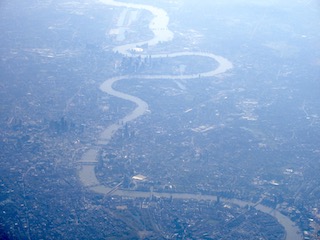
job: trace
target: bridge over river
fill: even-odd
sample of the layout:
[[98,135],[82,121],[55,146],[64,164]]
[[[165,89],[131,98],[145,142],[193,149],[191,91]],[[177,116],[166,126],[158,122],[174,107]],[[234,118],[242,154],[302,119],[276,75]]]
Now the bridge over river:
[[[221,56],[212,53],[196,52],[178,52],[167,54],[154,54],[150,57],[157,58],[185,56],[201,56],[218,63],[218,67],[207,72],[203,72],[189,75],[130,75],[118,76],[107,79],[101,84],[100,89],[107,94],[132,102],[136,105],[135,109],[124,117],[113,124],[108,126],[103,130],[94,146],[86,151],[78,162],[80,166],[78,173],[79,178],[82,183],[87,189],[96,193],[107,195],[121,196],[137,198],[147,198],[152,195],[158,197],[180,199],[191,199],[216,201],[217,197],[213,195],[203,195],[188,193],[182,193],[148,192],[124,190],[119,188],[111,188],[100,183],[95,174],[95,167],[98,162],[98,157],[100,148],[106,145],[111,141],[114,134],[127,123],[134,120],[147,112],[148,108],[148,103],[137,97],[114,89],[113,86],[115,83],[124,79],[136,78],[143,79],[182,79],[187,80],[202,77],[212,77],[226,72],[233,68],[233,64],[227,59]],[[147,5],[127,3],[110,0],[100,0],[101,4],[111,5],[117,7],[123,7],[149,11],[153,14],[153,18],[149,24],[149,28],[153,33],[153,38],[144,41],[117,46],[112,51],[128,56],[134,56],[134,50],[143,45],[154,46],[161,42],[171,41],[174,37],[174,33],[168,29],[169,17],[166,12],[162,9]],[[265,213],[272,214],[286,230],[286,240],[298,240],[302,239],[297,226],[287,217],[282,214],[278,211],[267,207],[263,205],[249,202],[242,201],[237,199],[221,199],[225,202],[230,202],[242,206],[252,206]],[[150,55],[143,55],[143,51],[138,53],[141,58],[149,57]]]

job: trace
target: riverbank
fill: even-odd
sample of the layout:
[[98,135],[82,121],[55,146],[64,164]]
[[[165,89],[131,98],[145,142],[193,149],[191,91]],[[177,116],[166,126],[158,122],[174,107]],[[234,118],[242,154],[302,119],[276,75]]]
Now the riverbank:
[[[136,105],[135,109],[123,118],[118,120],[119,123],[115,123],[107,127],[100,135],[96,145],[101,146],[107,145],[111,141],[114,134],[125,124],[145,114],[148,109],[148,103],[137,97],[116,90],[112,87],[116,82],[125,79],[135,78],[146,79],[187,79],[195,79],[201,77],[212,77],[226,72],[233,68],[232,63],[224,57],[210,53],[196,52],[178,52],[180,53],[162,54],[156,54],[151,56],[154,58],[159,58],[183,56],[200,56],[209,58],[213,61],[218,62],[218,67],[210,71],[196,74],[179,76],[171,75],[136,75],[128,76],[128,75],[110,78],[101,84],[100,89],[107,94],[132,102]],[[137,198],[147,198],[151,196],[155,196],[161,198],[190,199],[217,201],[217,197],[212,195],[201,195],[189,193],[181,193],[147,192],[123,190],[115,188],[113,189],[107,186],[101,185],[95,174],[95,166],[98,162],[99,147],[88,149],[79,162],[80,168],[79,173],[79,178],[83,185],[93,192],[105,195],[110,195]],[[148,26],[155,36],[150,40],[118,46],[114,48],[114,52],[129,56],[133,55],[131,50],[136,48],[141,45],[146,44],[149,46],[154,46],[161,42],[171,41],[175,35],[168,29],[169,18],[167,14],[164,10],[150,6],[138,4],[124,3],[118,2],[111,0],[100,0],[101,3],[118,7],[126,7],[150,11],[154,17]],[[299,229],[295,225],[289,218],[283,215],[278,211],[267,207],[260,204],[256,204],[235,199],[229,200],[224,198],[223,201],[235,203],[240,206],[248,205],[268,214],[272,213],[277,219],[281,225],[285,228],[287,234],[286,239],[295,240],[302,239],[299,233]],[[147,55],[138,54],[143,57]]]

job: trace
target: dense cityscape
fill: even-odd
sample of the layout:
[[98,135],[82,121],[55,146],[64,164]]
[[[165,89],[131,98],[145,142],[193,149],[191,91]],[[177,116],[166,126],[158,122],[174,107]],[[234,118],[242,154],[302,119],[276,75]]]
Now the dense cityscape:
[[[75,2],[51,1],[24,3],[5,2],[0,19],[1,37],[0,90],[1,94],[0,171],[0,239],[281,239],[289,239],[290,234],[302,239],[318,239],[320,235],[319,138],[320,134],[319,101],[319,48],[314,47],[320,37],[315,24],[289,29],[294,24],[273,13],[277,7],[248,4],[258,11],[246,10],[246,4],[241,5],[237,13],[226,4],[210,6],[199,20],[189,19],[190,11],[201,11],[190,1],[158,1],[155,6],[166,10],[170,18],[169,27],[176,33],[173,41],[160,43],[154,46],[142,45],[129,56],[114,52],[114,47],[153,38],[148,25],[152,18],[151,12],[83,0]],[[141,99],[148,104],[148,109],[142,116],[125,123],[120,122],[137,107],[134,102],[107,94],[100,89],[103,82],[112,77],[122,75],[128,76],[111,86],[116,90]],[[206,77],[199,74],[217,68],[219,64],[204,56],[183,56],[169,57],[170,53],[187,51],[213,52],[226,57],[233,62],[233,69],[212,77]],[[95,175],[101,185],[111,189],[106,195],[91,190],[96,186],[85,186],[79,174],[86,164],[93,166]],[[295,1],[284,8],[284,13],[293,18],[300,14],[307,14],[310,7]],[[98,144],[101,133],[115,122],[121,126],[107,144]],[[78,162],[91,148],[97,148],[98,156],[95,164]],[[248,23],[263,10],[268,24],[257,27]],[[287,233],[284,218],[294,223],[300,233]],[[305,21],[316,21],[318,11],[313,11]],[[150,75],[174,76],[174,79],[140,77]],[[192,79],[184,79],[183,75],[197,75]],[[134,3],[151,4],[141,0]],[[152,57],[161,53],[165,57]],[[214,23],[208,27],[208,20]],[[300,51],[302,45],[307,49]]]

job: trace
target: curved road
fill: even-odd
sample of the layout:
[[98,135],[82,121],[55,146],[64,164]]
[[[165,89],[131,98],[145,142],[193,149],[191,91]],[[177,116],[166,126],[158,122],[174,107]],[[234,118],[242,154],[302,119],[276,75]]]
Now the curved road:
[[[215,200],[218,198],[212,195],[201,195],[185,193],[165,193],[133,191],[113,189],[109,187],[102,185],[97,178],[95,174],[95,167],[98,162],[99,149],[103,146],[109,143],[113,135],[126,123],[132,121],[145,113],[148,109],[148,104],[140,98],[118,91],[113,88],[113,84],[118,81],[131,78],[148,79],[193,79],[201,77],[212,77],[230,70],[233,66],[231,62],[225,58],[211,53],[197,52],[178,52],[180,53],[160,54],[153,54],[151,58],[160,58],[184,56],[201,56],[206,57],[219,64],[217,68],[211,71],[195,74],[178,76],[172,75],[135,75],[131,76],[127,75],[110,78],[101,84],[100,89],[107,94],[126,100],[130,101],[136,104],[136,108],[123,118],[119,120],[122,124],[115,123],[107,127],[100,135],[96,145],[86,151],[78,162],[81,167],[78,172],[79,178],[83,185],[93,192],[118,196],[137,197],[150,197],[151,195],[159,197],[182,199]],[[118,7],[123,7],[139,9],[143,9],[151,12],[154,16],[149,25],[150,30],[154,33],[154,37],[150,40],[133,43],[115,47],[112,51],[128,56],[134,56],[132,50],[144,44],[148,44],[148,46],[153,46],[161,42],[171,41],[175,35],[168,29],[169,17],[165,11],[156,7],[139,4],[124,3],[111,0],[100,0],[101,3]],[[250,205],[261,211],[269,214],[273,214],[286,230],[286,240],[298,240],[302,239],[299,230],[291,220],[278,211],[267,207],[260,204],[256,204],[235,199],[230,200],[223,199],[224,202],[231,202],[241,206]],[[150,56],[138,54],[141,58]]]

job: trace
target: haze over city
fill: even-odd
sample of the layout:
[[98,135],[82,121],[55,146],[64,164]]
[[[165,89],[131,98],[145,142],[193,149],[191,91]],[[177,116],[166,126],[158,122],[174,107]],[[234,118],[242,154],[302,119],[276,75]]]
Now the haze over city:
[[282,1],[220,0],[205,1],[181,0],[124,0],[28,1],[4,1],[0,2],[0,126],[0,239],[286,239],[319,239],[320,235],[320,124],[320,4],[316,1],[286,0]]

